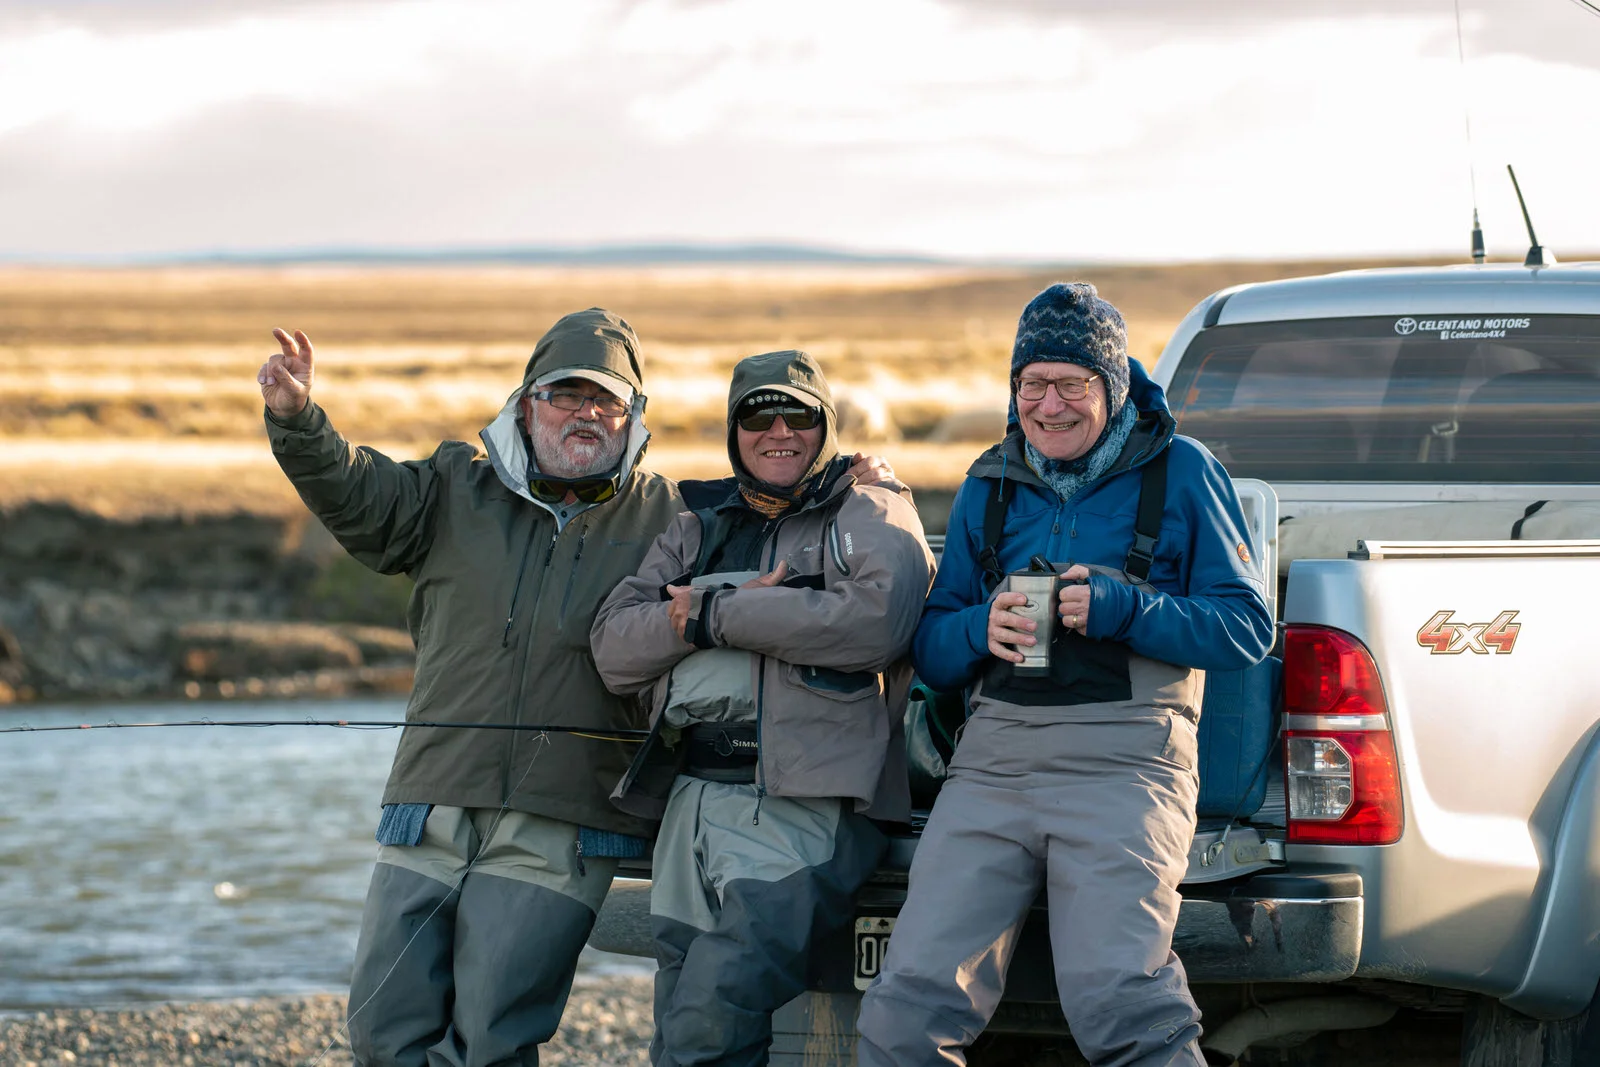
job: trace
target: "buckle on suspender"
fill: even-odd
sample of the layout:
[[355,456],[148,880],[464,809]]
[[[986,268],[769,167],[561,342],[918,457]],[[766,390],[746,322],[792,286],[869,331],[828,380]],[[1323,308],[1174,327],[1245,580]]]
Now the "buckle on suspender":
[[1140,580],[1147,579],[1154,560],[1154,550],[1157,538],[1153,536],[1135,532],[1134,543],[1127,556],[1127,563],[1125,570]]

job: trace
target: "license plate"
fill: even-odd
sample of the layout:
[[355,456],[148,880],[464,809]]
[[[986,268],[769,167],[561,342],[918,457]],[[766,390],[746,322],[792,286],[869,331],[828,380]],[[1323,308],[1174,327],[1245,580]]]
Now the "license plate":
[[866,990],[873,980],[881,971],[895,921],[892,917],[871,916],[856,918],[854,928],[855,961],[854,966],[854,985],[859,990]]

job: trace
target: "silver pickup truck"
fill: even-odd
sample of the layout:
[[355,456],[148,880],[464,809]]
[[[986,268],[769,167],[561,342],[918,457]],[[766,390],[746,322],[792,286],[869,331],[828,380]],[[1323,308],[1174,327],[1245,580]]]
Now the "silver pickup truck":
[[[1275,585],[1280,638],[1270,661],[1252,672],[1208,678],[1201,742],[1202,804],[1175,942],[1205,1016],[1207,1049],[1247,1064],[1600,1064],[1600,1010],[1590,1016],[1600,970],[1600,653],[1579,621],[1600,604],[1600,263],[1533,268],[1495,265],[1361,271],[1237,287],[1206,298],[1181,323],[1155,367],[1182,432],[1205,443],[1234,477]],[[850,1064],[859,994],[876,971],[903,894],[916,835],[901,837],[859,901],[857,922],[813,960],[812,990],[778,1013],[773,1063]],[[1042,901],[1025,926],[999,1013],[969,1055],[971,1063],[1079,1064],[1055,999]],[[618,882],[591,940],[598,948],[649,956],[647,882]]]

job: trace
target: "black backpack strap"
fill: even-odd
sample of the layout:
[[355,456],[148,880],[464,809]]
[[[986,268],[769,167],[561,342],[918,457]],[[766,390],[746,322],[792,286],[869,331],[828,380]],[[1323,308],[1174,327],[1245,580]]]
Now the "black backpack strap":
[[711,559],[716,550],[720,548],[727,537],[731,521],[731,515],[727,510],[714,507],[706,507],[693,511],[701,526],[701,540],[697,556],[689,576],[691,579],[708,573]]
[[737,483],[734,477],[730,476],[720,479],[710,480],[688,479],[677,482],[679,492],[684,502],[685,510],[697,511],[717,506],[727,501],[737,488]]
[[1159,534],[1166,496],[1168,449],[1162,449],[1142,470],[1139,505],[1136,513],[1134,543],[1126,558],[1124,569],[1129,576],[1140,582],[1147,580],[1154,558],[1154,550]]
[[983,526],[983,546],[976,560],[984,573],[984,584],[986,591],[992,591],[1004,578],[1004,573],[999,564],[998,549],[1003,534],[1006,511],[1012,494],[1012,482],[1002,477],[997,483],[993,492],[986,493]]

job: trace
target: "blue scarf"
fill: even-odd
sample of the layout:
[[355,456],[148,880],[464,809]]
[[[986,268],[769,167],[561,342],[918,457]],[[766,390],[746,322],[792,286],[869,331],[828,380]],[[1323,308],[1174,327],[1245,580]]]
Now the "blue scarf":
[[1120,455],[1139,416],[1132,402],[1125,402],[1116,416],[1109,419],[1097,442],[1089,451],[1075,459],[1062,461],[1047,458],[1030,443],[1025,441],[1025,454],[1030,468],[1065,501],[1106,472]]

